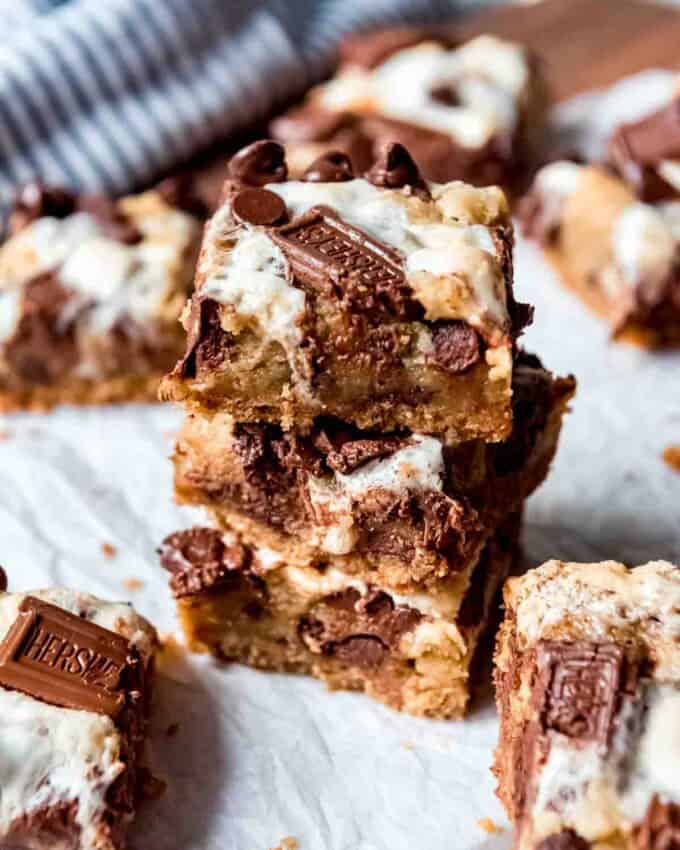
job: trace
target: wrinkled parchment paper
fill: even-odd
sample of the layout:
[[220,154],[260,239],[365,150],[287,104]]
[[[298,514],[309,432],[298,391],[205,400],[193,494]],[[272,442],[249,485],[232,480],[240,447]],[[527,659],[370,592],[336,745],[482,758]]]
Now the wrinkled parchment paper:
[[[498,727],[490,694],[482,695],[466,724],[433,722],[404,717],[355,694],[328,694],[318,682],[290,676],[265,674],[180,653],[161,666],[152,744],[153,768],[169,782],[164,798],[144,805],[132,838],[136,850],[269,850],[292,836],[307,850],[508,850],[510,837],[489,770]],[[680,354],[650,354],[608,342],[608,329],[558,284],[535,248],[518,239],[516,283],[519,298],[536,304],[536,324],[526,333],[526,345],[558,373],[574,372],[580,385],[550,479],[529,502],[524,540],[528,565],[553,557],[580,560],[620,559],[633,564],[653,558],[680,559],[680,475],[663,464],[660,453],[671,443],[680,444]],[[63,583],[109,598],[129,599],[165,633],[175,630],[173,607],[153,551],[165,534],[200,520],[201,513],[173,505],[169,453],[181,413],[169,406],[130,407],[93,410],[61,409],[48,416],[9,416],[0,422],[0,557],[15,591]],[[587,109],[600,128],[604,114],[620,115],[620,107],[656,97],[669,78],[645,75],[634,80],[635,96],[625,89],[614,103],[584,98],[560,110],[562,120],[571,123]],[[116,547],[113,558],[102,551],[102,543]]]

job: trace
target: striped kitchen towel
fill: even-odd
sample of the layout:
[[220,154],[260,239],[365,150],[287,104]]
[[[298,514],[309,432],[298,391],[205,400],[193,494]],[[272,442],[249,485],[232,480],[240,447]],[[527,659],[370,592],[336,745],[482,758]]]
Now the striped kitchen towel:
[[50,183],[121,193],[146,182],[221,137],[267,115],[278,104],[298,94],[327,71],[340,35],[377,24],[442,20],[473,0],[14,0],[0,5],[0,201],[8,202],[16,186],[38,176]]

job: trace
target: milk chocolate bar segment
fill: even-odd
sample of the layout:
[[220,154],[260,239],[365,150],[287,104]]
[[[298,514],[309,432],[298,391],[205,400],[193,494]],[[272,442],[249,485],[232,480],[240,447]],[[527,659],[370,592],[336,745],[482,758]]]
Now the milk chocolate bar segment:
[[677,771],[680,735],[680,567],[660,561],[633,568],[614,562],[579,564],[551,561],[519,578],[508,580],[504,592],[506,615],[497,640],[495,680],[501,728],[494,769],[499,781],[499,794],[516,828],[514,850],[614,847],[629,850],[675,846],[680,800],[680,775]]

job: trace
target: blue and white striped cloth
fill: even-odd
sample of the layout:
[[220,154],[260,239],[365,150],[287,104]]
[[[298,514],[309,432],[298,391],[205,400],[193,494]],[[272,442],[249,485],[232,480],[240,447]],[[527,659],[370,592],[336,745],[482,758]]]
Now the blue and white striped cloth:
[[340,34],[382,23],[443,19],[472,0],[60,0],[12,0],[10,9],[0,8],[0,202],[7,201],[16,186],[38,176],[50,183],[122,193],[146,182],[212,142],[269,113],[275,105],[299,93],[327,70]]

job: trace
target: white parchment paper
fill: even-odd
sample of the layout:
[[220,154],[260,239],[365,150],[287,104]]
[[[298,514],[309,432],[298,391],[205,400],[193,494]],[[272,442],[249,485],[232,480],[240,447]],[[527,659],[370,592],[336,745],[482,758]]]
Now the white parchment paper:
[[[356,694],[327,694],[321,684],[304,678],[260,673],[236,666],[220,666],[208,659],[182,655],[159,675],[153,738],[153,767],[169,781],[166,796],[143,807],[132,839],[136,850],[269,850],[291,836],[306,850],[507,850],[510,839],[489,769],[498,729],[490,694],[483,695],[465,724],[434,722],[403,717]],[[680,476],[661,462],[663,447],[680,441],[680,354],[650,354],[608,342],[608,329],[557,283],[534,247],[517,240],[516,286],[519,298],[536,304],[536,322],[526,335],[526,345],[558,373],[574,372],[580,385],[551,477],[529,502],[524,539],[529,566],[552,557],[580,560],[615,558],[634,564],[653,558],[680,559]],[[0,422],[0,557],[15,591],[63,583],[110,598],[129,599],[165,633],[175,630],[173,606],[153,550],[167,533],[200,520],[201,513],[173,506],[169,453],[181,413],[167,406],[130,407],[93,410],[61,409],[48,416],[9,416]],[[505,831],[491,835],[478,822],[488,818]],[[116,547],[114,558],[103,554],[103,542]],[[601,108],[590,98],[582,102],[597,114]],[[637,85],[638,98],[656,84]],[[170,724],[180,724],[176,735],[165,734]],[[129,578],[139,579],[141,586],[131,590]]]

